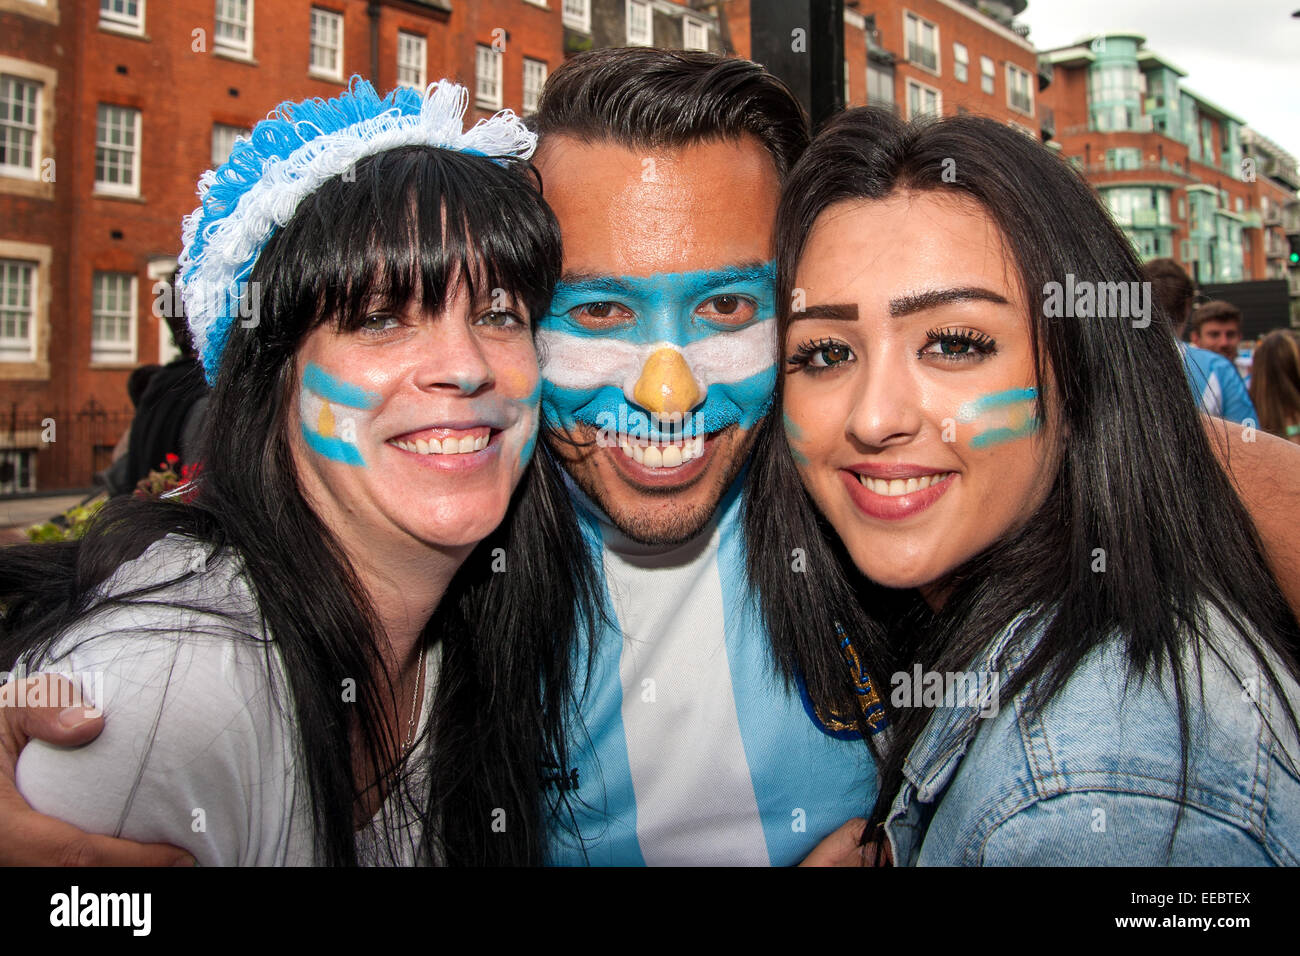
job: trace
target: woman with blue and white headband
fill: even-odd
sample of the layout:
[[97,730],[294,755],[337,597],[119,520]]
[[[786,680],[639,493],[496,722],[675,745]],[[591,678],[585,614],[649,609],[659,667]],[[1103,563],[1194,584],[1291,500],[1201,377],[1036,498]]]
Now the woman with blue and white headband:
[[360,80],[335,100],[285,103],[200,182],[201,206],[185,221],[181,276],[189,321],[212,391],[201,475],[187,500],[113,502],[80,543],[10,549],[0,560],[6,615],[0,662],[74,673],[111,718],[100,738],[75,753],[33,741],[16,767],[19,790],[34,808],[94,832],[184,847],[202,864],[537,862],[541,853],[539,775],[510,773],[542,754],[565,765],[556,701],[567,695],[567,666],[549,649],[590,607],[583,548],[554,464],[536,446],[540,382],[532,323],[547,304],[561,264],[559,229],[528,174],[535,137],[508,111],[463,131],[466,90],[449,82],[381,97]]

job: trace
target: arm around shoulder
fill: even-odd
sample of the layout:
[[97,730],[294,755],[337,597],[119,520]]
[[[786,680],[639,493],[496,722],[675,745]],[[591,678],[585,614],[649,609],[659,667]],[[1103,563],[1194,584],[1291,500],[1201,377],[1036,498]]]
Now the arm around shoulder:
[[105,729],[98,739],[73,750],[33,741],[23,750],[16,769],[17,787],[33,808],[89,831],[145,842],[169,843],[191,852],[201,865],[245,865],[269,861],[259,816],[283,819],[288,814],[286,792],[291,783],[285,743],[267,677],[265,651],[233,639],[121,632],[90,639],[52,667],[74,670],[105,712]]

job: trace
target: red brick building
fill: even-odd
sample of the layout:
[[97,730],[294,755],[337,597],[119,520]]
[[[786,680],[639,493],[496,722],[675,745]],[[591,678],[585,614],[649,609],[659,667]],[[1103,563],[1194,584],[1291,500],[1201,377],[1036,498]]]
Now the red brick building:
[[1300,226],[1296,159],[1266,138],[1248,128],[1242,119],[1184,85],[1185,71],[1147,46],[1144,36],[1115,32],[1043,54],[1055,71],[1051,87],[1043,96],[1055,110],[1061,153],[1092,181],[1142,258],[1172,257],[1202,284],[1287,277],[1291,283],[1293,322],[1297,314],[1295,299],[1300,290],[1300,270],[1288,270],[1287,226]]
[[563,56],[562,8],[575,0],[383,0],[0,0],[0,494],[89,486],[131,419],[126,378],[137,365],[168,361],[174,353],[169,331],[154,311],[155,285],[175,269],[182,217],[196,205],[196,182],[202,171],[224,160],[234,140],[283,99],[335,95],[353,73],[368,77],[381,89],[453,77],[474,89],[473,115],[508,106],[522,112]]
[[[845,102],[849,106],[880,105],[896,108],[904,118],[969,112],[989,116],[1012,125],[1037,138],[1051,135],[1052,114],[1038,103],[1038,93],[1050,80],[1050,70],[1040,74],[1038,53],[1026,37],[1027,31],[1013,19],[1027,7],[1026,0],[975,3],[958,0],[847,0],[844,18]],[[751,10],[749,0],[725,0],[719,6],[724,31],[740,56],[750,55]]]

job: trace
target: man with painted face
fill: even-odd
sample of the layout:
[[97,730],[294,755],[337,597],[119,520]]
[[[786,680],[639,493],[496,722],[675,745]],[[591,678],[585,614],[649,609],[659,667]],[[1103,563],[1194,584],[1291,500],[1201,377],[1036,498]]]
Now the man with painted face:
[[[599,51],[572,59],[551,76],[534,122],[542,141],[534,161],[564,239],[564,276],[539,332],[548,445],[565,465],[590,545],[601,553],[610,629],[595,637],[593,653],[575,649],[574,671],[579,697],[566,767],[552,769],[551,787],[565,791],[575,819],[553,831],[549,856],[556,863],[794,863],[812,852],[819,861],[851,860],[857,835],[843,822],[868,810],[875,798],[875,770],[860,734],[812,705],[800,680],[783,680],[791,655],[771,645],[748,583],[741,526],[746,460],[769,404],[776,368],[771,234],[782,180],[808,141],[805,118],[784,86],[751,62],[642,49]],[[12,790],[0,787],[0,846],[11,860],[41,860],[38,842],[67,860],[167,863],[169,850],[86,836],[30,812]],[[1280,579],[1296,604],[1300,564],[1286,543],[1291,519],[1278,504],[1297,492],[1286,462],[1261,462],[1257,444],[1237,444],[1232,459]],[[96,720],[59,726],[56,713],[34,708],[0,718],[0,770],[29,735],[75,745],[99,732]],[[864,692],[866,730],[879,729],[879,709]],[[839,636],[810,635],[809,642],[834,652]],[[833,652],[825,669],[839,671]]]
[[564,238],[564,274],[539,332],[547,438],[569,474],[590,541],[602,554],[611,629],[597,639],[591,661],[579,652],[574,674],[589,673],[567,780],[577,779],[576,822],[586,851],[570,833],[556,831],[550,848],[554,862],[787,864],[799,861],[825,836],[874,800],[874,766],[859,734],[830,731],[806,706],[798,685],[782,682],[748,587],[741,522],[744,466],[759,423],[770,409],[776,373],[773,228],[781,181],[808,141],[802,111],[781,83],[752,62],[653,50],[605,50],[571,60],[551,77],[533,123],[542,138],[534,161]]

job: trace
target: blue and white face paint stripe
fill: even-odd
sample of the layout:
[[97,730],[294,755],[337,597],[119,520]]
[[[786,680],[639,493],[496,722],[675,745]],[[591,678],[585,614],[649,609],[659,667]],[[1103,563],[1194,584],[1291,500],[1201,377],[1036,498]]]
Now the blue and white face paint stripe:
[[[663,273],[645,277],[601,277],[561,283],[538,333],[544,383],[543,403],[549,426],[570,430],[580,423],[653,441],[698,437],[734,424],[752,428],[770,408],[775,377],[774,263],[683,273]],[[753,304],[754,314],[749,320],[734,326],[699,315],[701,307],[722,295]],[[614,318],[601,329],[584,326],[572,313],[595,302],[608,303],[628,313],[625,322]]]
[[302,435],[309,447],[325,458],[351,465],[362,466],[366,464],[357,444],[358,416],[370,417],[365,413],[380,402],[380,395],[335,377],[316,364],[310,362],[304,370],[299,398]]

